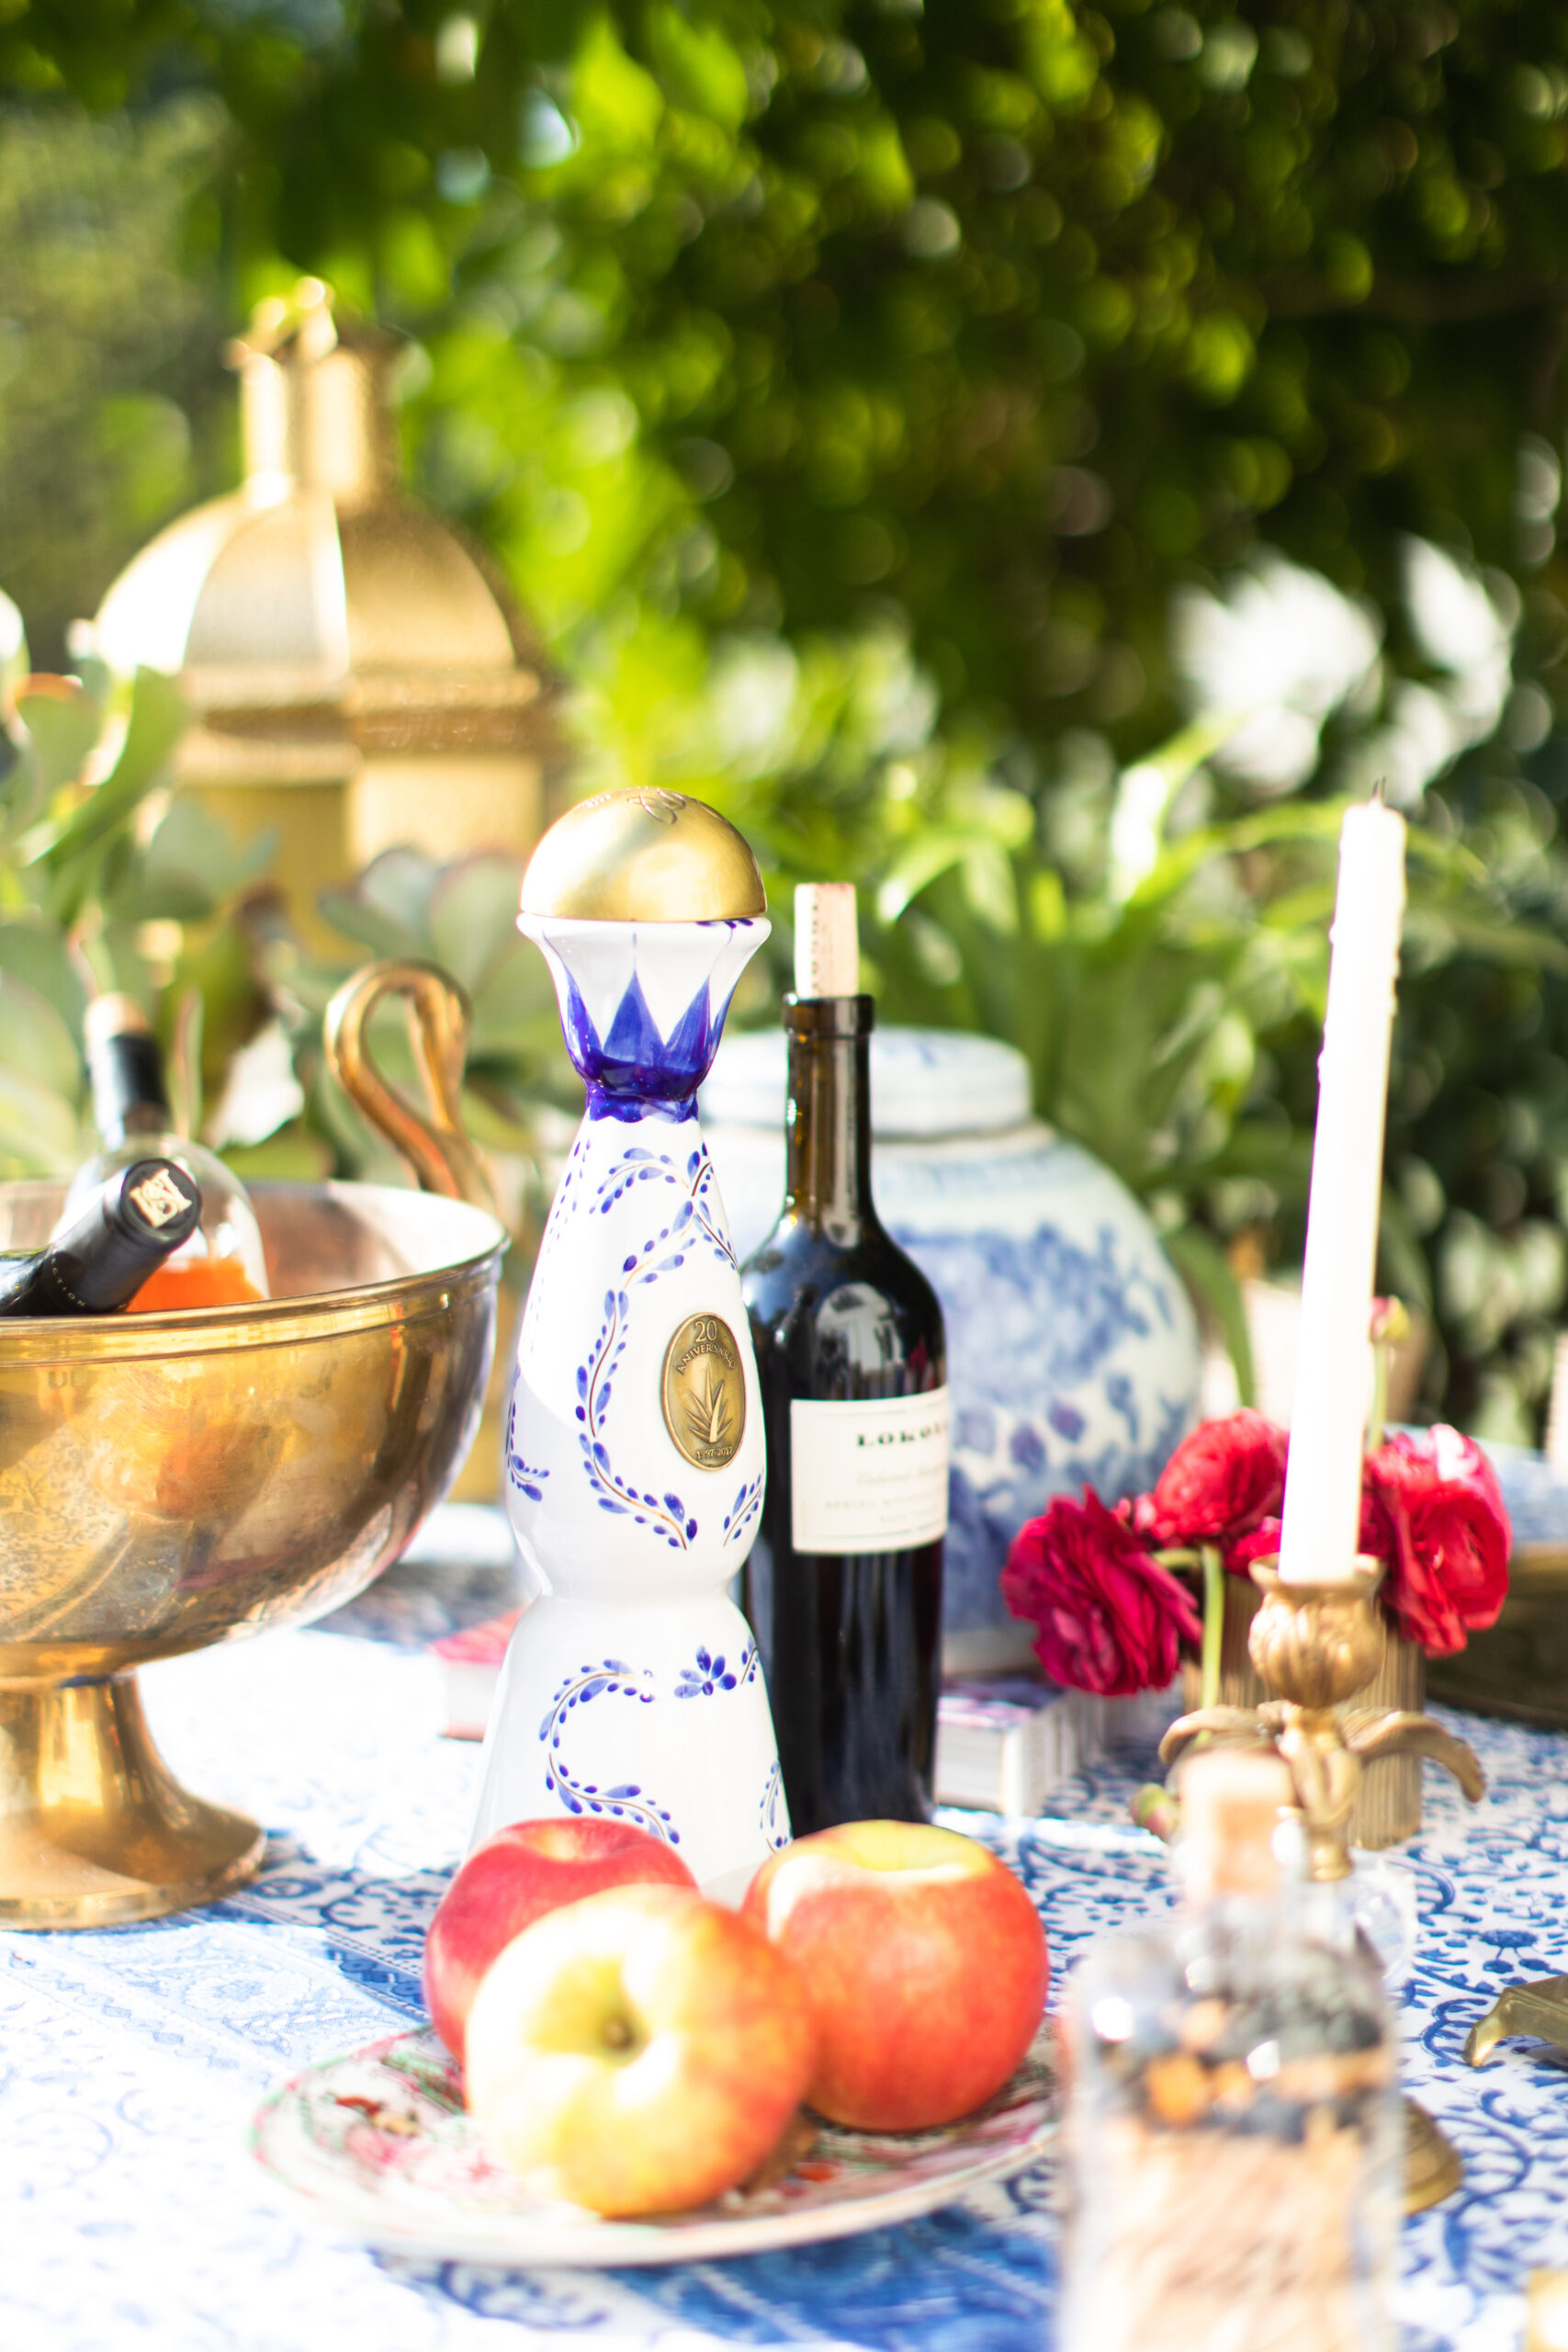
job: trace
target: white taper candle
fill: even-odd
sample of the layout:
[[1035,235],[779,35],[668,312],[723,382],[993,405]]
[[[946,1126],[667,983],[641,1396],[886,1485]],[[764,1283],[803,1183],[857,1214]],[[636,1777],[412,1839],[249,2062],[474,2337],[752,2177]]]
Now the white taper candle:
[[1299,1340],[1280,1562],[1282,1581],[1338,1581],[1350,1577],[1359,1544],[1370,1321],[1375,1271],[1392,1031],[1405,892],[1404,819],[1379,800],[1348,810],[1343,823],[1309,1197]]

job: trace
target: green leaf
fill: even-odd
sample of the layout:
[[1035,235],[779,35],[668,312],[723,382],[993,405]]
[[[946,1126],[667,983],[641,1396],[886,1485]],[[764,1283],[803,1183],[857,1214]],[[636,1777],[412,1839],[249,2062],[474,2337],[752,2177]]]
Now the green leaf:
[[176,793],[145,848],[140,853],[117,900],[116,910],[129,920],[192,919],[210,911],[266,872],[276,858],[278,838],[276,828],[267,829],[243,842],[194,793]]
[[47,798],[65,784],[76,781],[103,729],[104,707],[71,677],[36,676],[26,681],[16,694],[15,707],[25,729],[42,793]]
[[188,719],[188,711],[174,681],[144,667],[136,673],[125,737],[109,775],[57,830],[39,853],[39,862],[53,874],[62,876],[69,865],[129,821],[145,795],[160,779]]
[[1235,1370],[1240,1404],[1250,1408],[1256,1402],[1256,1378],[1241,1288],[1220,1245],[1200,1226],[1190,1224],[1162,1237],[1166,1250],[1218,1327]]
[[425,927],[431,954],[476,998],[498,966],[525,950],[516,927],[524,860],[497,854],[468,858],[443,871],[428,900]]
[[320,1183],[333,1173],[333,1153],[325,1140],[297,1122],[280,1129],[257,1145],[244,1147],[228,1146],[220,1154],[224,1161],[246,1184],[265,1182]]
[[86,981],[62,932],[41,920],[0,922],[0,970],[43,996],[64,1021],[73,1040],[80,1038],[87,995]]
[[598,10],[592,17],[572,63],[570,87],[572,109],[589,140],[601,140],[611,153],[650,149],[664,113],[664,100],[657,82],[627,54],[606,11]]
[[1019,929],[1018,895],[1011,864],[999,846],[983,841],[974,846],[964,859],[961,869],[964,897],[971,909],[989,930],[1010,939]]
[[1546,968],[1558,973],[1568,973],[1568,945],[1538,925],[1482,911],[1444,908],[1431,910],[1428,920],[1422,921],[1423,910],[1413,910],[1411,928],[1418,933],[1432,962],[1449,959],[1469,954],[1489,962]]
[[423,957],[430,953],[428,921],[431,901],[442,871],[436,863],[412,848],[401,847],[386,851],[369,865],[348,889],[330,889],[321,894],[317,903],[325,920],[345,935],[370,948],[375,955]]
[[22,614],[10,597],[0,592],[0,695],[6,694],[28,673],[30,664]]
[[888,114],[880,114],[860,129],[855,173],[872,208],[894,214],[904,212],[915,198],[915,183],[896,121]]
[[82,1067],[75,1039],[65,1017],[42,992],[8,972],[0,971],[0,1067],[51,1091],[69,1108],[73,1119],[82,1086]]
[[896,855],[885,878],[878,886],[875,903],[878,919],[886,925],[895,922],[907,905],[940,876],[969,856],[973,837],[964,830],[933,827],[919,835]]
[[647,14],[648,33],[652,58],[667,91],[679,104],[700,110],[732,131],[738,130],[750,109],[750,94],[744,65],[719,27],[694,22],[662,0]]
[[1209,717],[1181,729],[1158,749],[1123,771],[1118,784],[1110,828],[1111,896],[1118,900],[1125,899],[1156,867],[1160,858],[1165,826],[1177,794],[1201,765],[1235,733],[1238,720]]
[[15,1173],[63,1174],[72,1173],[83,1155],[83,1137],[75,1102],[47,1080],[0,1058],[0,1163]]
[[7,1177],[68,1176],[83,1157],[84,1140],[77,1121],[55,1097],[0,1067],[0,1173]]

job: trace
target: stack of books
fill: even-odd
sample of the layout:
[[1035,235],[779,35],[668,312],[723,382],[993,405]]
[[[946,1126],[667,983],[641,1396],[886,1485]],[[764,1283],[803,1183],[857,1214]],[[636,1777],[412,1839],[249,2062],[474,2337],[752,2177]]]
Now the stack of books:
[[985,1809],[1023,1818],[1040,1815],[1052,1792],[1102,1753],[1106,1739],[1106,1702],[1087,1694],[1060,1688],[1037,1676],[1019,1674],[995,1678],[963,1678],[945,1681],[939,1702],[934,1792],[939,1804]]

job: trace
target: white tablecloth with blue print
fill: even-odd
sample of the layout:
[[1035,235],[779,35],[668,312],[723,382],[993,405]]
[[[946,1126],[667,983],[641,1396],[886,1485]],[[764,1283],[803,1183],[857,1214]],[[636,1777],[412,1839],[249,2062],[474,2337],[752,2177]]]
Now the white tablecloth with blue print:
[[[283,1634],[147,1670],[142,1679],[153,1727],[175,1770],[203,1793],[261,1813],[272,1838],[264,1875],[235,1899],[178,1919],[101,1933],[0,1936],[0,2344],[9,2352],[498,2352],[517,2344],[865,2346],[891,2352],[1047,2352],[1053,2339],[1055,2241],[1050,2165],[925,2221],[829,2245],[652,2272],[522,2273],[386,2258],[298,2228],[245,2154],[245,2124],[265,2090],[292,2071],[417,2019],[422,1933],[466,1838],[479,1750],[441,1739],[439,1668],[405,1638],[435,1630],[415,1581],[347,1623],[404,1635],[406,1645],[357,1630]],[[1514,2352],[1521,2339],[1523,2278],[1534,2265],[1568,2265],[1568,2065],[1532,2043],[1514,2043],[1483,2074],[1460,2063],[1463,2034],[1506,1980],[1568,1968],[1568,1737],[1465,1720],[1493,1784],[1475,1815],[1428,1770],[1427,1831],[1406,1852],[1419,1884],[1422,1932],[1405,2007],[1405,2079],[1444,2123],[1468,2164],[1465,2189],[1406,2228],[1403,2295],[1407,2352]],[[1105,1825],[1122,1823],[1137,1758],[1079,1778],[1061,1804],[1066,1822],[1007,1826],[987,1815],[960,1817],[1000,1843],[1042,1905],[1058,1970],[1095,1931],[1168,1900],[1164,1856]]]

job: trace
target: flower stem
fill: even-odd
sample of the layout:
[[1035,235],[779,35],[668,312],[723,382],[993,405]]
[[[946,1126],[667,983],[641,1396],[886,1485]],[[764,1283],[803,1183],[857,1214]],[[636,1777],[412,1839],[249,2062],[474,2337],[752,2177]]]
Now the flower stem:
[[1398,1297],[1374,1300],[1371,1329],[1373,1357],[1373,1381],[1364,1451],[1371,1454],[1384,1442],[1391,1374],[1395,1346],[1410,1332],[1409,1314]]
[[1382,1444],[1385,1433],[1392,1347],[1381,1340],[1373,1343],[1373,1372],[1371,1397],[1364,1448],[1368,1453],[1375,1453]]
[[1204,1544],[1200,1548],[1203,1577],[1203,1628],[1201,1656],[1201,1707],[1207,1710],[1219,1704],[1225,1603],[1225,1577],[1218,1546]]

